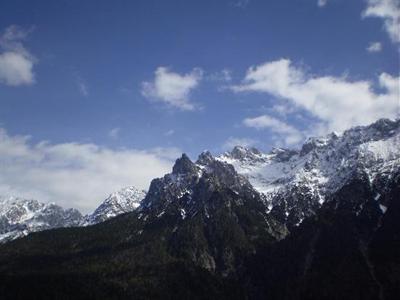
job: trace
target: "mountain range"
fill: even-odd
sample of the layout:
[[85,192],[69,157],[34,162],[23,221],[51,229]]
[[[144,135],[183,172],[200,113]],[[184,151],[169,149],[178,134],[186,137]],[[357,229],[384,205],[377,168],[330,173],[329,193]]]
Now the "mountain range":
[[13,197],[4,197],[0,198],[0,243],[7,242],[27,235],[33,232],[62,227],[72,227],[93,225],[124,213],[131,212],[139,206],[140,202],[145,196],[145,192],[137,189],[133,186],[124,188],[117,192],[111,194],[90,214],[83,216],[77,209],[65,209],[53,203],[42,203],[36,200]]
[[[2,232],[10,239],[10,232],[17,232],[16,238],[33,231],[61,227],[31,234],[0,245],[0,297],[7,299],[23,299],[32,294],[39,299],[124,299],[128,298],[143,299],[229,299],[398,299],[400,292],[400,120],[382,119],[370,125],[352,128],[340,134],[333,133],[321,138],[309,138],[299,150],[276,148],[266,154],[254,148],[236,147],[231,151],[215,157],[209,152],[202,152],[194,163],[185,153],[176,161],[171,173],[153,180],[146,194],[132,187],[111,195],[91,215],[83,216],[75,210],[64,210],[52,204],[41,204],[32,200],[22,201],[23,205],[12,199],[7,200],[1,213]],[[17,289],[22,281],[26,290]]]

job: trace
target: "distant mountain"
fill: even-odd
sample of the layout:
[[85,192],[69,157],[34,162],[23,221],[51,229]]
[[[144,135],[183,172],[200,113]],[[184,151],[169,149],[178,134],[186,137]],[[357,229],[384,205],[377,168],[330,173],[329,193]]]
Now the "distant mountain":
[[[349,299],[353,300],[398,299],[400,294],[400,174],[399,152],[400,122],[382,119],[369,126],[355,127],[341,134],[331,134],[324,138],[309,139],[299,150],[275,149],[269,153],[238,147],[218,157],[214,157],[208,152],[203,152],[194,163],[184,154],[176,160],[171,173],[152,181],[148,192],[137,209],[92,226],[76,228],[61,228],[35,233],[0,246],[0,299],[28,299],[34,297],[42,299],[66,298],[81,299],[223,299]],[[24,290],[18,289],[22,281]]]
[[141,200],[145,197],[146,192],[138,190],[134,187],[128,187],[112,194],[100,204],[93,213],[83,216],[77,209],[65,209],[53,203],[42,203],[36,200],[25,199],[14,197],[6,197],[0,198],[0,243],[7,242],[30,234],[28,233],[62,227],[72,227],[93,225],[104,221],[123,213],[131,212],[139,206]]
[[95,209],[93,213],[85,216],[82,222],[82,226],[92,225],[107,220],[120,214],[130,212],[134,210],[139,207],[140,203],[144,198],[147,192],[137,189],[131,185],[131,187],[127,187],[117,192],[113,193],[101,203],[99,207]]
[[53,203],[44,204],[34,200],[11,197],[4,197],[0,199],[0,243],[22,237],[32,232],[61,227],[65,227],[78,226],[82,220],[82,215],[77,209],[65,209]]

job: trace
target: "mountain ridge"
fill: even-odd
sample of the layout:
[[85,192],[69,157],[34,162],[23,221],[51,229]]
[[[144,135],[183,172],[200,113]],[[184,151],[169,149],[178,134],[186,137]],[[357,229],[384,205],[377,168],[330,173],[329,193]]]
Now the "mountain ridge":
[[[348,179],[362,174],[366,173],[371,183],[376,185],[386,181],[385,174],[390,174],[395,166],[400,163],[400,149],[395,146],[400,144],[400,120],[381,119],[370,125],[353,127],[341,133],[331,133],[323,137],[309,137],[299,149],[293,149],[273,148],[269,153],[264,153],[255,148],[249,148],[237,146],[231,151],[215,157],[209,152],[205,150],[194,164],[185,153],[174,167],[172,174],[178,174],[196,170],[198,175],[204,172],[204,166],[214,160],[233,165],[238,174],[245,177],[250,183],[264,198],[268,208],[279,221],[290,227],[298,226],[304,218],[311,216],[323,203],[326,197],[346,183]],[[88,226],[137,209],[146,194],[132,186],[111,194],[90,214],[80,217],[75,213],[75,219],[82,219],[57,224],[44,226],[31,222],[13,222],[9,225],[7,230],[4,224],[0,237],[0,241],[7,241],[24,236],[30,232],[58,227],[81,226]],[[376,198],[383,213],[387,209],[377,192]],[[20,206],[24,206],[22,199],[16,198],[21,200]],[[3,224],[8,222],[3,218]],[[3,211],[0,216],[7,214]],[[7,207],[3,202],[2,206]]]

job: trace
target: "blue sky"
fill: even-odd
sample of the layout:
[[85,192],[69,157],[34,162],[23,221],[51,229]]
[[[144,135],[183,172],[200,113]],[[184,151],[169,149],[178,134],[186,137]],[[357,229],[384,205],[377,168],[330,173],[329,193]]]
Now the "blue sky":
[[[150,179],[168,170],[175,155],[182,150],[194,158],[205,148],[217,154],[236,144],[254,145],[266,151],[275,146],[295,147],[308,136],[343,130],[350,126],[367,124],[380,117],[397,117],[399,100],[399,40],[400,4],[398,0],[297,0],[155,1],[4,1],[0,5],[0,125],[3,129],[0,152],[13,153],[6,162],[21,163],[20,168],[0,173],[0,193],[10,193],[50,200],[71,198],[76,182],[71,183],[71,191],[66,192],[55,183],[46,190],[37,188],[56,173],[65,172],[65,178],[90,170],[80,182],[93,186],[90,190],[97,200],[82,204],[90,193],[84,191],[74,205],[88,210],[107,190],[131,183],[146,188]],[[119,158],[122,152],[134,160],[125,177],[116,177],[113,170],[125,165]],[[154,171],[140,177],[144,166],[136,166],[138,152],[146,155]],[[103,171],[94,170],[86,156],[93,158],[101,152],[98,159],[112,161]],[[23,170],[32,171],[31,177],[17,180]],[[68,151],[68,164],[59,164]],[[101,172],[104,176],[93,180],[93,173]],[[43,174],[43,181],[33,179],[37,173]],[[29,181],[30,189],[20,186]],[[98,185],[105,188],[97,193]]]

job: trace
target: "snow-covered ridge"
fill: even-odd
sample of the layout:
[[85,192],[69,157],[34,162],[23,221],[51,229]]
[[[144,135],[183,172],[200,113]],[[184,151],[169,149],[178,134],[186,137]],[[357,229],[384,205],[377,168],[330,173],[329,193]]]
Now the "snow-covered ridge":
[[[253,148],[236,147],[230,152],[225,153],[216,159],[232,164],[238,173],[244,175],[258,191],[265,195],[270,209],[277,206],[283,207],[287,217],[294,211],[298,214],[296,223],[308,215],[304,211],[312,212],[315,208],[322,204],[328,196],[340,188],[357,174],[365,174],[372,184],[377,176],[388,176],[400,167],[400,120],[393,121],[386,119],[382,119],[370,125],[355,127],[340,134],[332,133],[324,137],[308,139],[299,150],[275,149],[268,153],[263,153]],[[303,212],[298,210],[295,203],[289,204],[286,199],[304,195],[314,200],[303,208]]]

